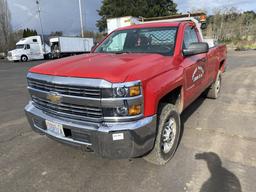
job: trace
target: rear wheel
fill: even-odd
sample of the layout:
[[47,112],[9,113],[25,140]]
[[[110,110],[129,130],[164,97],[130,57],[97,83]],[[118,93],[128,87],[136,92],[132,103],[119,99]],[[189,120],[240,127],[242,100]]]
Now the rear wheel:
[[26,55],[22,55],[21,57],[21,61],[24,62],[28,61],[28,57]]
[[161,104],[159,111],[158,124],[158,132],[156,138],[155,144],[153,149],[149,154],[144,157],[145,160],[151,163],[159,165],[163,165],[167,163],[173,156],[177,148],[179,142],[180,136],[180,116],[175,106],[171,104],[167,103],[168,104]]
[[217,99],[219,95],[221,87],[221,71],[219,71],[217,75],[216,79],[212,84],[209,89],[207,93],[207,96],[208,98]]

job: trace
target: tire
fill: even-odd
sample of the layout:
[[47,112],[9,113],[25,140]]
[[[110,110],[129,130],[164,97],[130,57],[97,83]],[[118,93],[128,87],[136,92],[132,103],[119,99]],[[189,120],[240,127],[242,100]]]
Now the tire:
[[22,55],[21,57],[21,61],[24,62],[28,61],[28,57],[26,55]]
[[221,71],[218,71],[218,73],[216,79],[212,84],[209,89],[207,93],[207,97],[213,99],[217,99],[219,95],[221,87],[222,78],[221,75]]
[[[158,132],[156,137],[155,144],[151,152],[147,155],[143,157],[145,160],[151,163],[158,165],[163,165],[167,163],[173,156],[175,153],[179,143],[181,130],[180,125],[180,116],[176,108],[173,104],[165,103],[167,104],[161,104],[159,108],[158,125]],[[168,137],[169,134],[169,139]]]

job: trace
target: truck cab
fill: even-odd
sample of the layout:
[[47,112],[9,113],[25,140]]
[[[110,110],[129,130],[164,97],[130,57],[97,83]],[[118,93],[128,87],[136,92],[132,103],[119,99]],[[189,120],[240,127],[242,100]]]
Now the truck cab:
[[[19,41],[16,43],[16,47],[15,49],[8,52],[8,54],[7,59],[10,61],[20,61],[24,62],[30,60],[37,60],[44,59],[44,54],[48,52],[49,52],[49,46],[45,45],[42,44],[41,37],[39,36],[32,36],[30,37],[24,38]],[[45,47],[45,52],[44,49],[44,45]]]
[[195,22],[189,19],[180,21],[163,21],[151,22],[119,28],[111,33],[89,54],[71,57],[50,62],[31,68],[27,76],[28,82],[28,89],[31,96],[31,100],[25,109],[28,120],[33,130],[46,135],[58,141],[82,148],[88,151],[92,151],[106,158],[123,158],[144,157],[147,161],[161,165],[167,163],[174,155],[179,143],[181,132],[180,114],[201,94],[206,91],[209,98],[217,99],[221,85],[221,76],[224,71],[226,60],[226,45],[214,45],[210,48],[208,43],[203,42],[200,29]]

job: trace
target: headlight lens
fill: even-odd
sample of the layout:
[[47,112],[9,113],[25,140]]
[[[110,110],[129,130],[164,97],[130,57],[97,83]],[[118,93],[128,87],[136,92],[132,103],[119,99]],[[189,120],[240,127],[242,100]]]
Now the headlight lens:
[[102,91],[102,97],[105,98],[118,98],[133,97],[137,96],[142,95],[142,91],[141,82],[139,81],[133,81],[135,82],[119,83],[113,84],[113,88],[103,88]]
[[105,117],[118,117],[133,116],[140,115],[142,112],[142,104],[138,104],[129,106],[126,105],[114,108],[104,108],[103,111]]
[[128,88],[124,87],[118,87],[114,89],[114,95],[118,97],[126,97],[128,94]]
[[128,111],[127,107],[123,106],[121,107],[117,107],[116,110],[116,114],[119,116],[127,116],[128,115]]

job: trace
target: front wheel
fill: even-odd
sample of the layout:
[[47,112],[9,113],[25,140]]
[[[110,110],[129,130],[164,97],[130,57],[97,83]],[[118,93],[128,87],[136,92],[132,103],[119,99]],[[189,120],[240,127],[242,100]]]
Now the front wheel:
[[158,128],[158,132],[156,138],[154,147],[150,153],[144,157],[145,160],[151,163],[159,165],[163,165],[167,163],[173,156],[177,148],[179,142],[181,129],[180,126],[180,116],[175,106],[171,104],[167,103],[165,104],[161,104],[160,109],[159,107]]
[[21,61],[24,62],[28,61],[28,57],[26,55],[22,55],[24,56],[21,56]]

